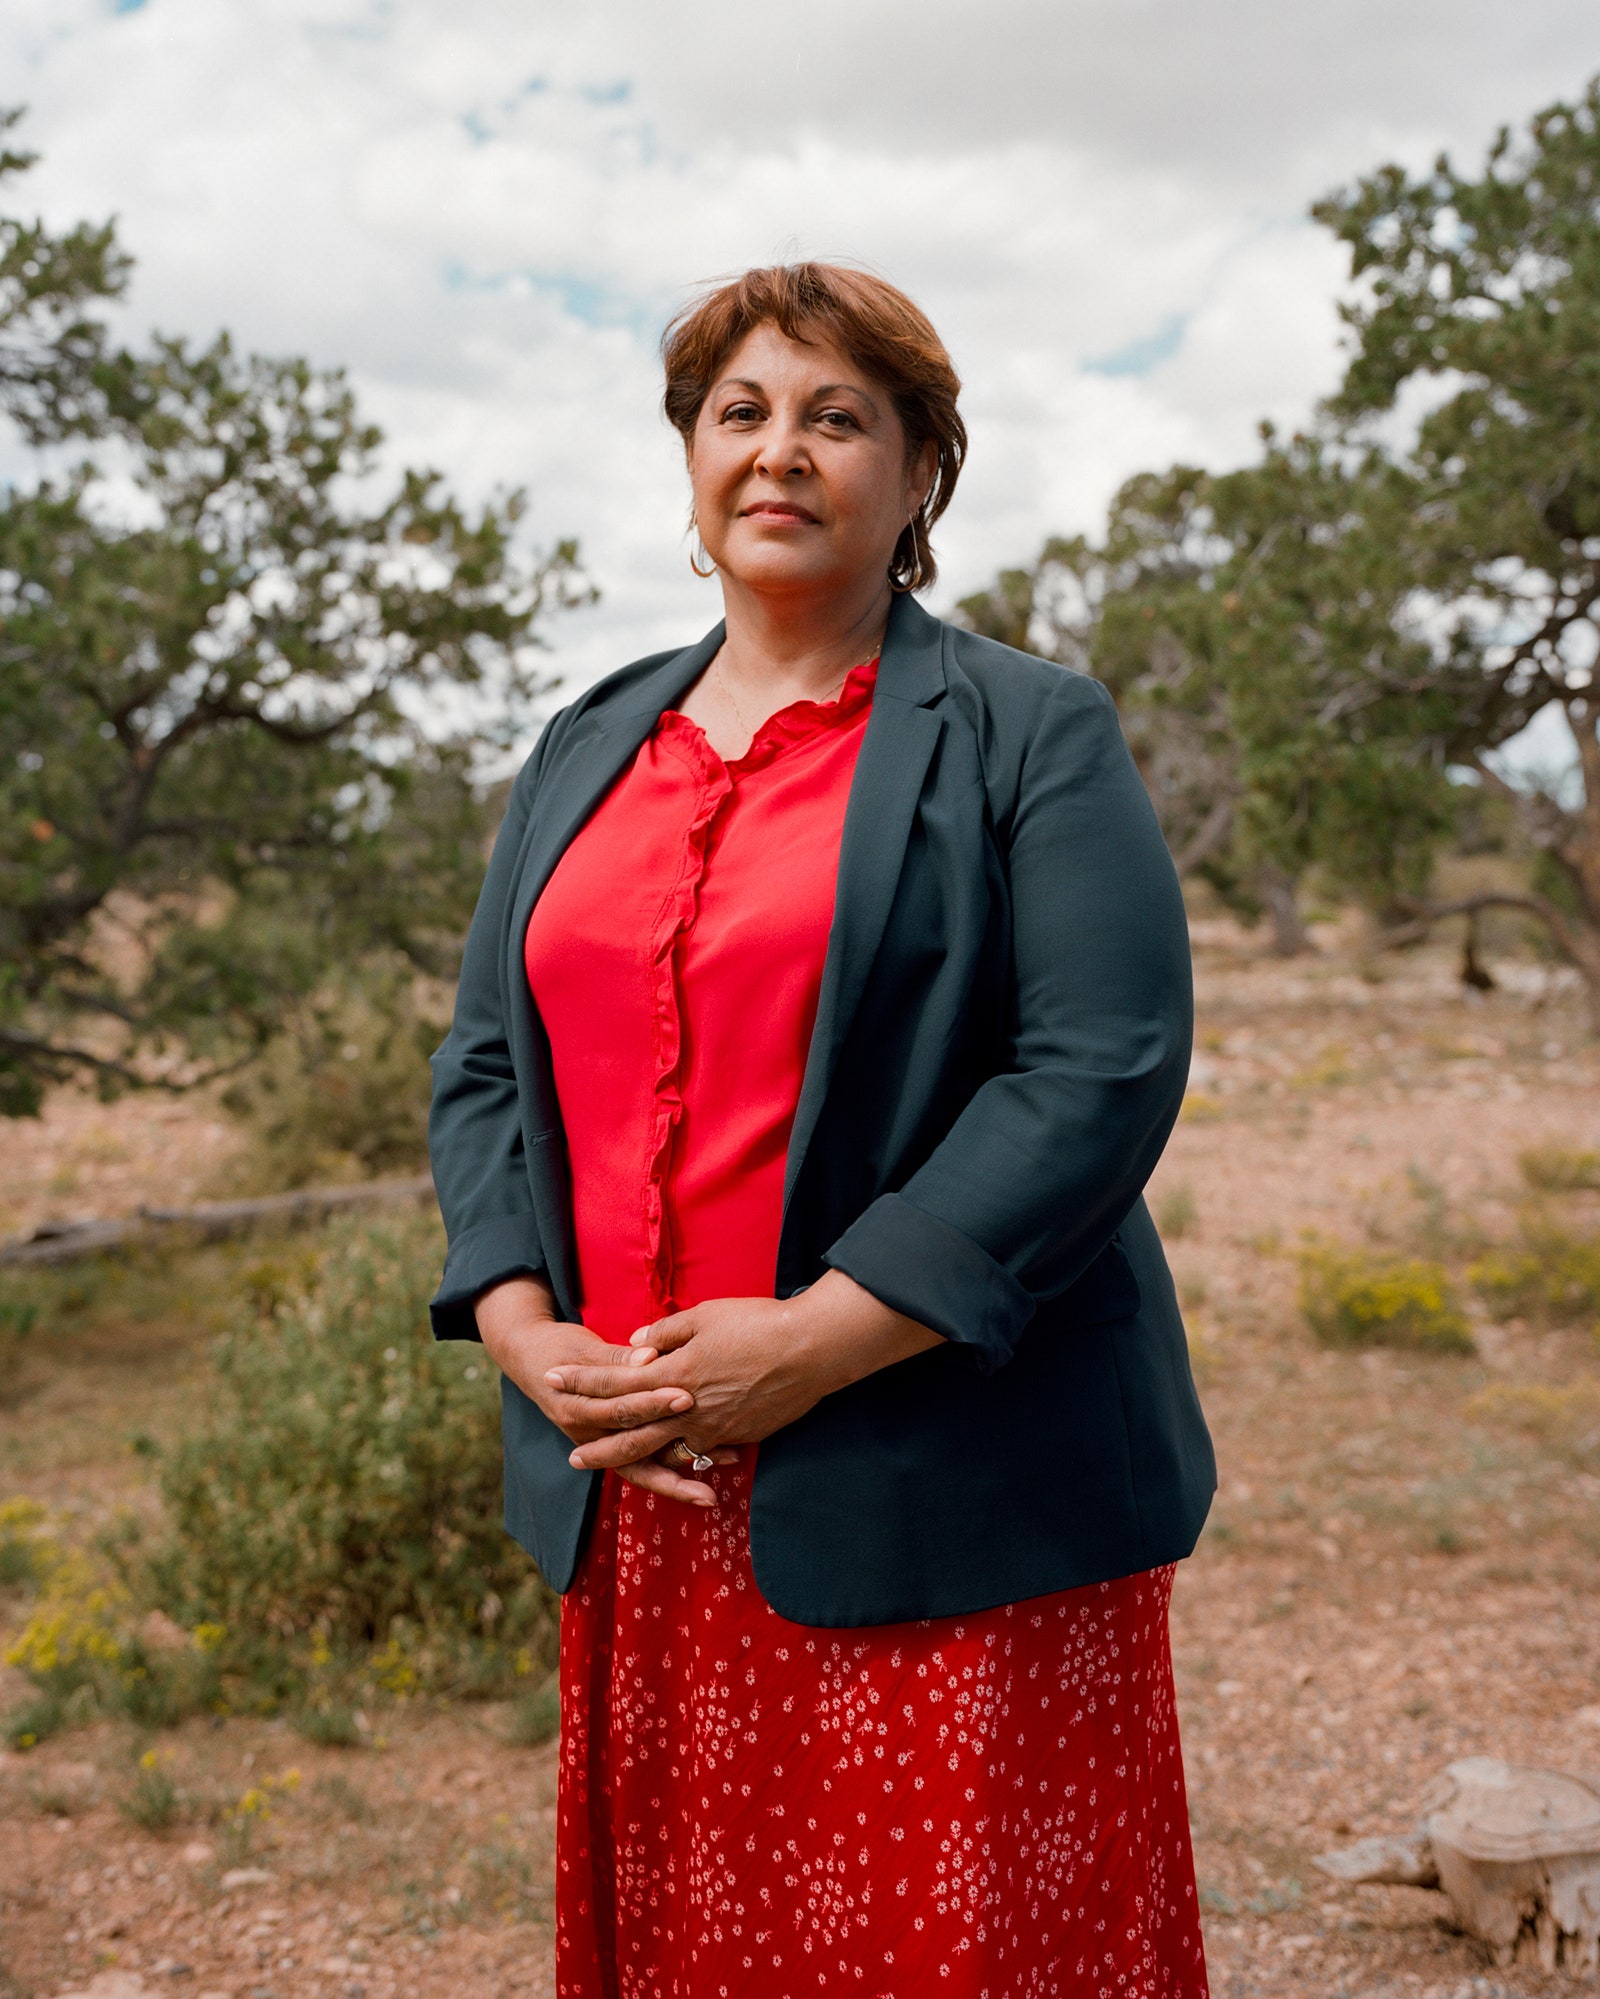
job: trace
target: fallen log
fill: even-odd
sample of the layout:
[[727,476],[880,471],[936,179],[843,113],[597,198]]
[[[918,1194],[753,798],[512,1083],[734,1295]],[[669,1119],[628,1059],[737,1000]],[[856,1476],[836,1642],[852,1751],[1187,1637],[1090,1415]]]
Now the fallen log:
[[336,1215],[372,1208],[434,1201],[432,1175],[422,1174],[238,1200],[202,1203],[186,1209],[142,1205],[133,1216],[44,1223],[31,1236],[0,1244],[0,1267],[43,1267],[64,1264],[110,1251],[184,1234],[209,1242],[246,1232],[260,1225],[291,1225],[328,1219]]

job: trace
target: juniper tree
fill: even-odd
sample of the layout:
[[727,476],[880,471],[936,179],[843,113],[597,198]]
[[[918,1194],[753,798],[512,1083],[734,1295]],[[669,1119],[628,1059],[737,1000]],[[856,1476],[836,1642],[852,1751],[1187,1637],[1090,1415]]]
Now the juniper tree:
[[[119,375],[97,307],[123,293],[131,262],[117,245],[114,225],[81,223],[63,233],[54,233],[40,220],[0,214],[0,408],[34,441],[97,428],[104,420]],[[0,184],[26,172],[37,156],[9,143],[23,115],[19,108],[0,109]]]
[[1269,911],[1279,952],[1304,948],[1294,888],[1310,867],[1389,912],[1426,887],[1433,844],[1452,814],[1434,644],[1415,626],[1414,589],[1404,537],[1415,495],[1408,480],[1374,453],[1341,453],[1308,436],[1281,440],[1267,430],[1259,463],[1220,477],[1188,466],[1132,478],[1113,499],[1103,539],[1049,542],[1032,571],[1012,571],[961,608],[970,621],[1013,643],[1031,643],[1108,684],[1181,873],[1201,875],[1246,915]]
[[[538,648],[543,615],[586,594],[571,542],[538,559],[519,551],[520,495],[466,508],[428,471],[382,476],[379,430],[362,419],[345,378],[302,362],[239,356],[225,336],[198,350],[177,339],[110,361],[70,313],[10,319],[31,329],[32,359],[13,368],[25,428],[59,418],[95,432],[76,468],[0,494],[0,1111],[33,1112],[47,1083],[87,1072],[109,1086],[156,1079],[175,1087],[245,1059],[319,983],[372,957],[448,975],[480,875],[487,808],[474,777],[482,751],[524,733],[548,680]],[[115,388],[98,415],[37,385],[66,379],[80,358]],[[77,237],[82,297],[120,274],[108,238]]]
[[[1357,432],[1412,387],[1426,385],[1434,400],[1404,458],[1418,496],[1406,530],[1409,559],[1441,629],[1451,631],[1440,733],[1450,755],[1514,805],[1545,862],[1528,893],[1470,898],[1450,909],[1506,901],[1536,914],[1583,979],[1600,1028],[1600,690],[1596,677],[1600,608],[1600,78],[1577,101],[1548,108],[1519,136],[1502,129],[1480,171],[1459,170],[1446,156],[1416,178],[1392,164],[1318,205],[1314,213],[1350,247],[1356,294],[1343,308],[1354,352],[1331,414]],[[1496,753],[1544,710],[1561,718],[1571,739],[1576,769],[1572,789],[1510,782]],[[1418,903],[1422,924],[1445,907]]]

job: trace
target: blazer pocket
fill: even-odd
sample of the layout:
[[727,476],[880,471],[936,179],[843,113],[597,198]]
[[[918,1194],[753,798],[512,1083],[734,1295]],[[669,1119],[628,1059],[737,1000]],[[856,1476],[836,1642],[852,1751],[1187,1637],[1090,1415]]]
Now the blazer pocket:
[[1139,1281],[1118,1236],[1113,1236],[1099,1256],[1073,1284],[1053,1301],[1050,1312],[1063,1331],[1136,1316],[1143,1301]]

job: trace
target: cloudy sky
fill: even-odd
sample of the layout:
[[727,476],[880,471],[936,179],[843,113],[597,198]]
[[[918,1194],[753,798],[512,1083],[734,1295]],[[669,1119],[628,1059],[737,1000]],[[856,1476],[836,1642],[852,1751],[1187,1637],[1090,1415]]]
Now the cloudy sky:
[[553,632],[569,688],[644,651],[693,637],[716,616],[715,588],[688,573],[680,456],[657,411],[660,326],[696,281],[782,256],[841,254],[868,262],[913,292],[943,331],[964,377],[973,455],[940,539],[939,609],[1056,531],[1093,528],[1112,488],[1133,470],[1182,458],[1223,465],[1247,457],[1260,416],[1296,423],[1337,377],[1338,252],[1304,216],[1308,201],[1390,157],[1420,165],[1443,148],[1475,162],[1498,125],[1577,90],[1600,65],[1600,9],[1582,0],[1320,0],[813,0],[803,9],[638,0],[7,0],[0,21],[0,101],[25,101],[42,165],[23,187],[53,221],[115,213],[139,264],[130,310],[134,325],[204,335],[225,324],[247,345],[347,364],[399,456],[440,465],[463,490],[525,485],[539,537],[577,534],[604,601]]

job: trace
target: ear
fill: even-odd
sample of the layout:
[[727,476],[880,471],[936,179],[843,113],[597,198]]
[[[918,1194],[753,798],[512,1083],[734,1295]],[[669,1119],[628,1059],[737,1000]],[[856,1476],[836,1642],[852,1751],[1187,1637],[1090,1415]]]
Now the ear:
[[909,464],[907,470],[907,496],[911,503],[911,518],[918,513],[932,489],[937,469],[938,449],[934,439],[926,439]]

